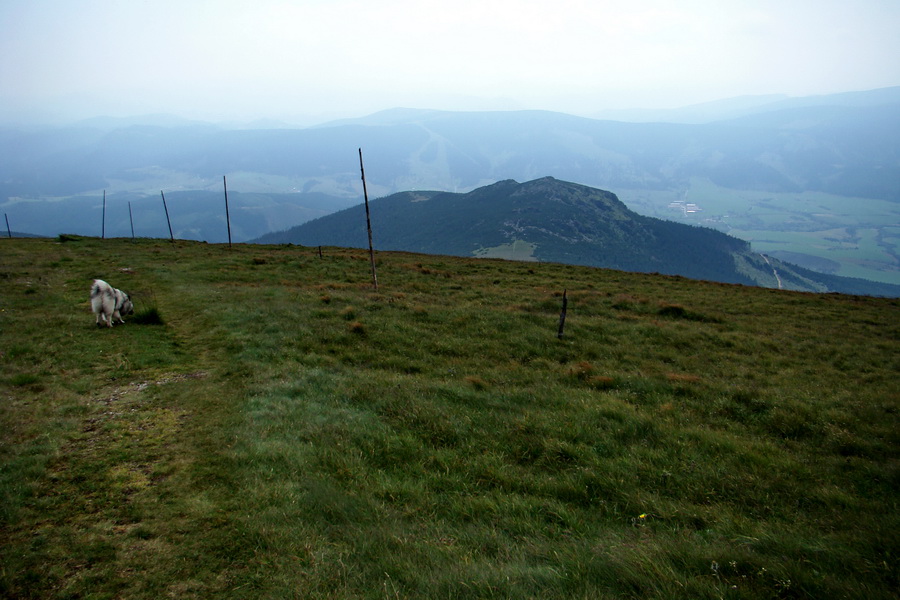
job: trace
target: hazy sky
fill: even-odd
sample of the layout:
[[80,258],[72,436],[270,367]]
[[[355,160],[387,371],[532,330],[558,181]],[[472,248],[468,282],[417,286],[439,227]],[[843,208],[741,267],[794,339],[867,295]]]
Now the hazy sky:
[[358,116],[396,106],[447,109],[539,108],[587,115],[608,108],[669,108],[747,94],[811,95],[900,85],[900,0],[883,0],[355,0],[0,0],[0,122],[166,113],[207,120],[277,118],[311,122],[321,117]]

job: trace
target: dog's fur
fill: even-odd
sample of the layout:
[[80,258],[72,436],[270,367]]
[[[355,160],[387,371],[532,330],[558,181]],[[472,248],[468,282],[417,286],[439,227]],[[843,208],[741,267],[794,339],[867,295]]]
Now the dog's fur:
[[134,313],[132,301],[126,293],[109,285],[105,281],[97,279],[93,283],[90,294],[92,309],[96,317],[96,325],[101,327],[101,320],[105,322],[108,327],[112,327],[117,319],[119,323],[124,323],[123,316]]

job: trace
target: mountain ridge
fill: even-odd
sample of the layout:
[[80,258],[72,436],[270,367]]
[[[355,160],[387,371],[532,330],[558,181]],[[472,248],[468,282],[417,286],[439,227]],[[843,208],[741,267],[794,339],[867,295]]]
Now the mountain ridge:
[[900,86],[893,86],[868,90],[852,91],[806,96],[794,97],[784,94],[746,95],[726,98],[669,109],[614,109],[602,111],[589,115],[593,118],[618,120],[630,122],[664,122],[690,124],[701,124],[732,119],[785,109],[829,105],[872,107],[900,102]]
[[[506,179],[465,193],[404,191],[369,202],[375,249],[381,250],[482,257],[502,257],[680,276],[694,279],[808,291],[900,296],[900,287],[838,277],[829,277],[753,252],[750,243],[715,230],[642,216],[629,209],[612,193],[548,176],[522,183]],[[358,205],[280,232],[265,235],[252,242],[270,244],[288,243],[310,246],[368,247],[363,205]]]

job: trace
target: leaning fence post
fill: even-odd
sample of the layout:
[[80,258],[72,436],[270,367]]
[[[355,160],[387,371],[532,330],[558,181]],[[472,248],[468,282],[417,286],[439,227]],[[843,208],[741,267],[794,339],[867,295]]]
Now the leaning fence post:
[[9,224],[8,216],[5,212],[4,214],[6,222],[7,230],[9,239],[10,238],[12,238],[11,233],[10,225]]
[[166,203],[163,191],[161,189],[161,194],[168,227],[170,234],[170,241],[174,244],[174,238],[171,225]]
[[375,290],[378,290],[375,260],[372,239],[372,233],[370,221],[369,205],[368,202],[365,176],[363,164],[362,150],[359,147],[359,152],[361,175],[363,185],[365,206],[368,237],[369,248],[373,285]]
[[136,240],[135,239],[134,229],[133,222],[133,218],[131,202],[129,200],[128,204],[129,210],[129,216],[131,229],[131,233],[132,241]]
[[101,239],[105,239],[105,225],[106,203],[106,193],[104,189],[103,193],[102,218]]
[[226,219],[227,227],[228,238],[229,248],[233,247],[232,246],[232,242],[230,222],[229,209],[228,202],[227,187],[226,176],[223,175],[223,184],[225,200]]
[[560,315],[557,339],[562,339],[563,335],[566,316],[567,308],[567,290],[564,290],[562,301],[562,307]]

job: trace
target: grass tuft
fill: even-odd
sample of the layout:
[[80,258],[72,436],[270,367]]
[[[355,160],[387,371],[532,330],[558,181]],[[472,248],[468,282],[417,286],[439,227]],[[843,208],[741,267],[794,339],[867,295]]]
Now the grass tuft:
[[30,386],[38,383],[40,380],[39,376],[29,373],[16,373],[11,377],[9,379],[9,384],[13,386],[20,387]]
[[598,390],[607,390],[612,389],[618,386],[618,382],[615,378],[607,376],[591,376],[587,378],[587,382],[594,388]]
[[710,323],[721,322],[716,318],[707,316],[691,311],[680,305],[676,304],[662,303],[657,312],[658,315],[670,318],[701,322],[712,322]]
[[71,234],[64,234],[60,233],[57,238],[57,241],[61,243],[72,242],[79,242],[84,240],[85,238],[82,236]]
[[587,381],[593,378],[594,366],[588,361],[581,361],[567,367],[567,374],[571,377],[583,381]]
[[133,323],[140,325],[165,325],[164,321],[157,308],[153,307],[141,311],[137,311],[130,319]]
[[478,376],[474,376],[470,375],[465,377],[465,381],[476,390],[485,390],[489,388],[490,384],[482,378]]
[[683,384],[698,383],[702,381],[701,377],[697,375],[681,373],[666,373],[666,379],[671,382],[678,384]]

